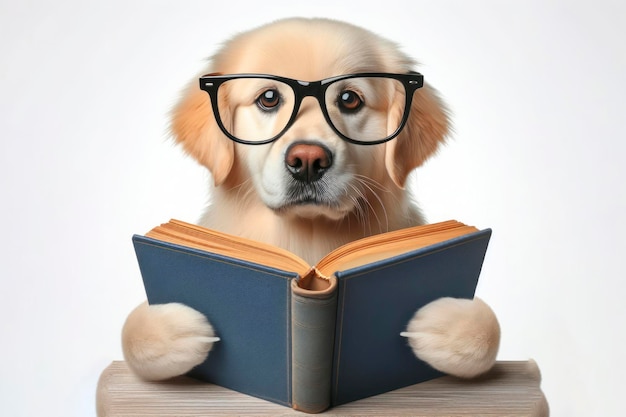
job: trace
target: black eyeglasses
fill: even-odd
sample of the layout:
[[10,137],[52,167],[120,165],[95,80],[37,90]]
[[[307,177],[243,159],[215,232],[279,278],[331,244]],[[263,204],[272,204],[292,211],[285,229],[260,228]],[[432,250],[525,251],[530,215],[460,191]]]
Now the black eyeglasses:
[[367,145],[383,143],[392,139],[398,135],[407,121],[414,92],[423,86],[423,75],[415,71],[404,74],[376,73],[353,74],[337,76],[318,81],[307,82],[278,76],[262,74],[235,74],[231,75],[211,74],[200,77],[200,88],[209,93],[215,118],[222,131],[232,140],[245,144],[264,144],[277,140],[295,121],[303,98],[311,96],[316,98],[327,122],[340,137],[349,142]]

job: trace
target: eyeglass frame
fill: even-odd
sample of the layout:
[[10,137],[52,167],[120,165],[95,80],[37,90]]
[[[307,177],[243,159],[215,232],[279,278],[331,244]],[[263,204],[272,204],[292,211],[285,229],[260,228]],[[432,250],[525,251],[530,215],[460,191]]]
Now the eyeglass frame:
[[[259,145],[271,143],[279,139],[295,122],[303,99],[310,96],[317,99],[325,119],[328,124],[339,137],[348,142],[361,145],[374,145],[384,143],[397,137],[405,126],[409,116],[414,93],[424,85],[423,75],[415,70],[403,74],[370,72],[339,75],[317,81],[303,81],[275,75],[251,73],[233,74],[226,75],[219,73],[213,73],[204,75],[199,78],[199,85],[201,90],[205,91],[209,94],[215,119],[222,132],[230,139],[236,142],[248,145]],[[326,105],[325,94],[329,86],[338,81],[360,77],[369,78],[390,78],[401,82],[405,89],[405,102],[404,113],[399,126],[392,134],[382,139],[374,141],[361,141],[353,139],[345,135],[337,129],[331,119]],[[279,81],[291,87],[294,93],[294,107],[290,118],[283,129],[276,135],[266,140],[258,141],[244,140],[233,135],[224,126],[221,119],[218,106],[218,90],[221,84],[231,80],[243,78],[259,78]]]

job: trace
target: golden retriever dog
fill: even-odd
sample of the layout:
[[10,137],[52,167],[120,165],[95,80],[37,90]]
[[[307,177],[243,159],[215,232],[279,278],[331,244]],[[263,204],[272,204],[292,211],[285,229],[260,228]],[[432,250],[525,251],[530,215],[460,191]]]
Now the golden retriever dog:
[[[426,222],[405,186],[409,174],[435,152],[445,139],[449,128],[447,110],[435,91],[413,70],[414,64],[396,45],[364,29],[333,20],[296,18],[278,21],[235,36],[213,56],[199,86],[195,78],[172,113],[171,129],[176,141],[211,173],[211,202],[198,224],[275,245],[292,251],[312,264],[338,246],[363,237]],[[489,307],[479,299],[465,300],[446,298],[435,301],[419,310],[407,326],[408,341],[417,356],[442,372],[471,378],[490,369],[496,358],[500,335],[498,321]],[[149,305],[145,302],[130,313],[122,333],[124,356],[132,371],[146,380],[160,380],[183,374],[204,361],[216,340],[210,322],[200,313],[182,304]]]

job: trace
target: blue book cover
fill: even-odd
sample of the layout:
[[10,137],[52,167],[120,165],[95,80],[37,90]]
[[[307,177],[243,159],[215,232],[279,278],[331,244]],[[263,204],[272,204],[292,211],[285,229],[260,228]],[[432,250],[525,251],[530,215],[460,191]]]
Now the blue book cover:
[[[132,236],[149,304],[181,302],[205,314],[222,340],[215,344],[206,361],[191,371],[189,375],[215,384],[307,412],[319,412],[329,407],[360,399],[431,379],[442,375],[414,356],[405,338],[399,336],[415,312],[424,305],[440,297],[473,298],[492,230],[471,229],[443,241],[413,248],[411,238],[396,255],[381,243],[384,255],[352,258],[345,269],[326,271],[323,279],[311,275],[317,268],[302,269],[301,262],[289,270],[224,254],[222,250],[211,250],[198,242],[198,226],[187,225],[194,229],[193,239],[170,239],[172,235],[153,233]],[[177,222],[177,230],[188,224]],[[357,266],[364,259],[375,259]]]

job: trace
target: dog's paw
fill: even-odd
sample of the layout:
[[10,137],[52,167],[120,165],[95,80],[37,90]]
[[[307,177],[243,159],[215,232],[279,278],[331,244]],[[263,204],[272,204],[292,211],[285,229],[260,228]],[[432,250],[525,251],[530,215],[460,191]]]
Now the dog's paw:
[[408,338],[409,344],[418,358],[426,362],[436,369],[445,373],[466,378],[475,377],[489,370],[495,362],[499,346],[500,336],[500,329],[496,316],[487,304],[477,298],[471,300],[451,298],[441,298],[430,303],[418,310],[407,326],[407,331],[400,334]]
[[144,302],[129,314],[122,332],[122,343],[125,359],[130,368],[140,377],[147,380],[161,380],[184,374],[205,360],[213,345],[220,338],[214,337],[214,331],[205,316],[199,312],[183,304],[173,303],[157,305],[150,305]]

